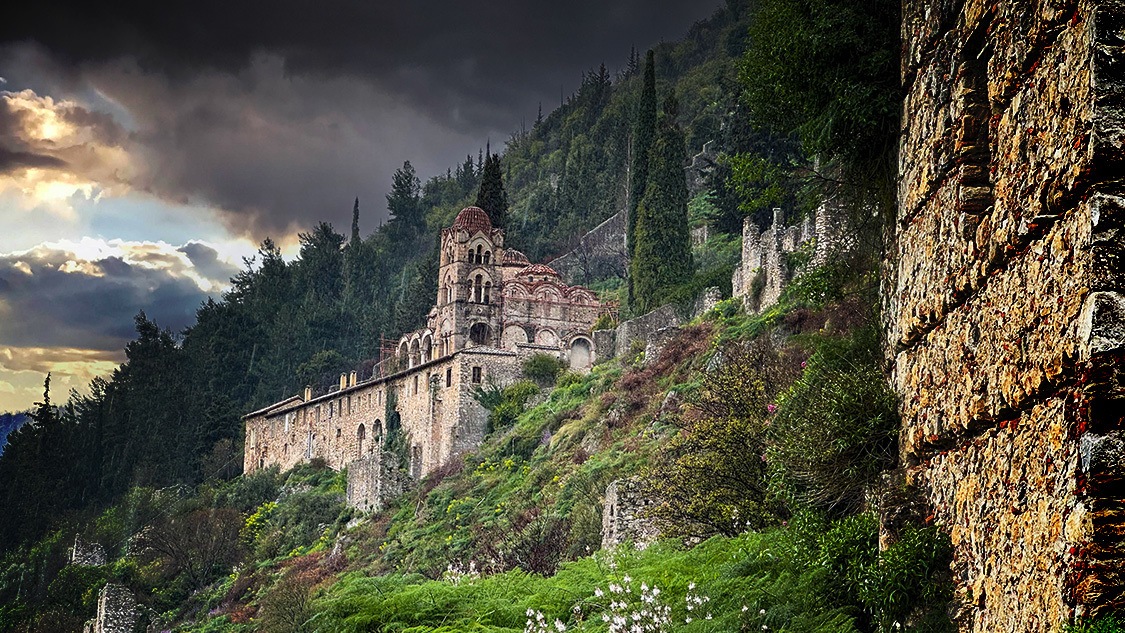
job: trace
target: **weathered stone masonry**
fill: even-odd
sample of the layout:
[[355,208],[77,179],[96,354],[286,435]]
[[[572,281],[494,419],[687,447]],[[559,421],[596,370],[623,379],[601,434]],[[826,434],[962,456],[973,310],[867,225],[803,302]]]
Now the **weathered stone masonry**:
[[888,351],[904,417],[901,453],[911,479],[926,493],[937,523],[949,531],[955,548],[954,573],[959,626],[966,631],[1057,631],[1063,621],[1125,606],[1122,547],[1125,534],[1125,432],[1121,429],[1125,390],[1125,301],[1121,255],[1125,245],[1125,200],[1120,174],[1125,172],[1125,85],[1123,81],[1125,8],[1120,0],[1007,0],[1003,2],[906,0],[903,6],[904,122],[900,146],[899,205],[886,298]]

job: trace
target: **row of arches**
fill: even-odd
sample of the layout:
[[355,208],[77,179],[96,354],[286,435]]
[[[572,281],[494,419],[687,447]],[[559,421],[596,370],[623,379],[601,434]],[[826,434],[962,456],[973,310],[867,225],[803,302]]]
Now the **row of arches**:
[[478,244],[475,249],[470,248],[468,259],[469,263],[480,264],[490,264],[492,260],[492,254],[491,250],[485,249],[482,244]]

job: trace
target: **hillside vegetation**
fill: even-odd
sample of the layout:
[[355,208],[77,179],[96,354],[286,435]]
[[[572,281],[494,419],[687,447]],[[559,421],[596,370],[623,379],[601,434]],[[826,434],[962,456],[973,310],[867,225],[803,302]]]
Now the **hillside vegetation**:
[[[681,40],[654,48],[648,89],[637,52],[619,76],[592,69],[569,101],[511,137],[502,156],[479,154],[424,183],[405,162],[387,199],[391,220],[364,237],[358,200],[349,236],[323,223],[302,234],[300,255],[291,262],[268,240],[222,298],[202,305],[192,328],[171,334],[140,313],[125,365],[61,407],[43,399],[0,460],[0,500],[8,515],[0,528],[0,631],[76,631],[93,614],[98,590],[111,580],[132,589],[152,622],[179,631],[901,631],[950,631],[949,545],[896,473],[897,405],[882,376],[876,292],[883,223],[889,214],[897,107],[898,4],[887,1],[733,0]],[[578,235],[622,208],[639,207],[638,222],[675,211],[675,231],[659,221],[637,229],[636,289],[621,279],[594,280],[593,288],[629,315],[657,296],[685,306],[707,285],[729,288],[743,217],[763,221],[773,205],[799,216],[830,195],[845,207],[853,250],[791,283],[779,303],[760,315],[747,314],[731,299],[691,323],[654,359],[637,349],[584,375],[529,368],[529,380],[480,397],[491,411],[490,432],[480,449],[460,456],[376,515],[359,516],[343,504],[346,475],[313,463],[241,476],[241,415],[355,367],[366,378],[383,345],[421,322],[436,296],[436,234],[462,207],[484,197],[502,204],[510,244],[537,259],[564,252]],[[633,477],[652,504],[644,516],[666,539],[601,551],[603,495],[611,480]],[[688,201],[675,164],[709,141],[717,143],[718,160],[702,190]],[[657,122],[648,167],[663,180],[639,187],[635,150],[642,108]],[[65,564],[75,537],[104,546],[108,564],[90,567]],[[671,272],[653,264],[662,240],[676,240],[688,265]],[[686,223],[711,226],[714,236],[687,254]]]

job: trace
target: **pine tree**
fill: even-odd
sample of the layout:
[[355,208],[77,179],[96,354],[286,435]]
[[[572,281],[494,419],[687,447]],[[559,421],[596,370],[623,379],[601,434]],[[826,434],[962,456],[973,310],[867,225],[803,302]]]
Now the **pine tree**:
[[425,218],[420,204],[421,184],[410,161],[404,161],[403,167],[395,171],[392,178],[392,190],[386,196],[388,208],[390,212],[389,229],[392,239],[404,247],[425,230]]
[[652,149],[652,159],[649,183],[638,206],[635,233],[635,247],[631,265],[631,276],[634,292],[634,313],[645,313],[659,306],[662,297],[670,287],[690,280],[693,270],[687,203],[688,195],[684,165],[686,158],[683,132],[675,121],[679,107],[674,96],[669,96],[665,104],[658,135]]
[[[636,116],[633,136],[629,206],[627,219],[626,250],[631,262],[635,254],[637,217],[639,204],[647,189],[649,177],[650,160],[656,128],[656,100],[654,51],[648,50],[646,57],[643,85]],[[630,303],[635,295],[633,282],[630,277],[629,288]]]
[[631,49],[626,68],[625,73],[626,76],[633,76],[639,69],[639,59],[634,44]]
[[474,204],[487,212],[494,227],[503,228],[507,225],[509,206],[503,183],[500,159],[498,155],[492,154],[485,161],[480,187],[476,200]]

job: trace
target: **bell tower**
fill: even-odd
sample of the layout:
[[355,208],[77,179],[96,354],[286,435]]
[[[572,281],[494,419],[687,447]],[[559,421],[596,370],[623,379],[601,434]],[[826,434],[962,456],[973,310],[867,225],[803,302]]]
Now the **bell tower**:
[[470,206],[460,212],[451,226],[442,230],[439,266],[438,290],[433,327],[438,355],[446,355],[468,346],[477,345],[499,346],[500,336],[501,277],[498,265],[503,261],[503,230],[493,227],[487,213],[478,207]]

